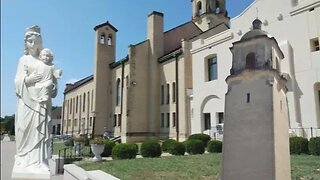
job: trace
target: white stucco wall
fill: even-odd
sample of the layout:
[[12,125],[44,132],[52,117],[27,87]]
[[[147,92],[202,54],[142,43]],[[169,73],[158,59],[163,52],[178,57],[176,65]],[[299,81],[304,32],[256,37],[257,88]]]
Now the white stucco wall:
[[[320,55],[319,51],[311,52],[310,47],[310,39],[320,37],[320,23],[316,20],[320,18],[320,0],[310,0],[300,1],[298,6],[292,7],[291,0],[284,0],[280,1],[274,0],[256,0],[242,13],[238,16],[230,20],[231,29],[209,38],[196,40],[192,43],[191,51],[193,64],[193,101],[194,115],[191,129],[192,133],[201,132],[203,128],[202,122],[203,120],[202,115],[203,111],[201,108],[206,97],[213,95],[219,97],[213,102],[208,101],[205,106],[205,110],[209,109],[213,115],[217,112],[223,112],[224,108],[224,97],[227,87],[225,80],[231,67],[232,56],[229,47],[231,47],[233,42],[238,41],[244,34],[250,30],[252,21],[257,17],[257,8],[259,18],[263,23],[262,30],[266,31],[276,39],[285,55],[285,59],[281,63],[283,72],[288,73],[290,77],[296,84],[288,93],[288,101],[290,122],[290,126],[294,128],[298,127],[298,122],[302,122],[302,127],[307,128],[311,127],[316,128],[320,128],[320,117],[317,117],[317,113],[316,98],[314,88],[315,83],[319,82],[320,74]],[[217,54],[218,60],[218,79],[210,82],[205,82],[204,78],[205,68],[205,57],[213,53]],[[211,114],[211,125],[214,126],[215,120]],[[300,108],[301,112],[297,112]],[[308,10],[314,8],[310,11]]]

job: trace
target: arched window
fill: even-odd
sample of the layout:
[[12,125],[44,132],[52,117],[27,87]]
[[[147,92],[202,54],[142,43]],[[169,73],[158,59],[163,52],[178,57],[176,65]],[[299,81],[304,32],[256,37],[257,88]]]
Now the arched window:
[[103,32],[100,36],[100,44],[105,44],[105,34]]
[[109,35],[107,41],[107,45],[112,45],[112,35]]
[[202,4],[200,0],[197,4],[197,14],[199,17],[202,13]]
[[120,103],[121,96],[120,98],[121,94],[121,88],[120,79],[118,79],[116,85],[116,89],[117,87],[116,92],[116,105],[117,107]]
[[246,57],[246,69],[255,69],[255,61],[256,63],[255,53],[249,53]]

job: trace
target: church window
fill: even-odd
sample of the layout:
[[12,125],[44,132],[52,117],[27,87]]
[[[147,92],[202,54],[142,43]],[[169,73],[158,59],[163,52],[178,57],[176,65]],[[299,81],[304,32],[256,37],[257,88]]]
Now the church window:
[[174,111],[172,114],[172,124],[174,128],[176,125],[176,113]]
[[197,4],[197,16],[200,16],[202,13],[202,4],[200,0]]
[[246,102],[249,103],[250,103],[250,93],[247,93],[247,98]]
[[120,79],[118,79],[116,85],[116,89],[117,87],[116,92],[116,105],[117,107],[120,103],[120,99],[121,99],[120,95],[121,91],[121,86]]
[[166,127],[168,128],[170,125],[170,113],[167,113],[167,120]]
[[114,122],[113,126],[116,127],[117,125],[117,116],[118,115],[114,114]]
[[76,114],[78,111],[78,95],[76,98]]
[[174,81],[172,84],[172,101],[175,102],[176,100],[176,85]]
[[223,112],[219,112],[217,113],[218,115],[218,124],[224,123],[224,116]]
[[208,59],[207,60],[207,73],[208,73],[207,77],[208,81],[216,80],[217,78],[217,56],[213,56],[215,57],[212,57]]
[[118,126],[121,126],[121,114],[119,114],[118,117]]
[[165,127],[164,126],[164,113],[161,113],[161,128]]
[[319,42],[318,38],[315,38],[310,40],[310,44],[311,52],[319,51],[320,49]]
[[256,61],[255,57],[255,53],[249,53],[246,57],[246,69],[255,69],[255,61]]
[[112,45],[112,35],[109,35],[107,41],[107,45],[110,45],[108,46]]
[[84,93],[83,96],[83,107],[82,111],[84,112],[85,111],[85,107],[86,97],[86,93]]
[[103,32],[100,36],[100,44],[105,44],[105,34]]
[[207,130],[211,128],[211,120],[210,113],[204,113],[204,130]]
[[78,120],[76,119],[74,119],[74,126],[77,126],[78,122]]
[[170,102],[170,85],[168,82],[167,87],[167,104],[171,103]]
[[162,85],[161,88],[161,104],[164,104],[164,85]]
[[90,128],[92,125],[92,117],[90,117],[89,124]]
[[87,103],[88,101],[87,106],[89,108],[87,108],[89,111],[90,103],[90,92],[88,90],[87,95]]

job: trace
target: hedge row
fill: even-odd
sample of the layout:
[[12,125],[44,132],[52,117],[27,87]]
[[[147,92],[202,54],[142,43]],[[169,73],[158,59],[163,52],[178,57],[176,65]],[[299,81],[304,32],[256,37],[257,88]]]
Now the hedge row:
[[316,155],[320,155],[320,137],[318,137],[310,138],[310,140],[309,142],[307,138],[299,137],[290,137],[289,141],[290,143],[290,154],[307,154]]

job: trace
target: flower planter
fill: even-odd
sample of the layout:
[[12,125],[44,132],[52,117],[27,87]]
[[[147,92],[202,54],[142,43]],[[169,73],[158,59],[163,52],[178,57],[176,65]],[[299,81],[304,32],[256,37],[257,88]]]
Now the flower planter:
[[104,149],[104,144],[91,144],[91,149],[93,153],[95,156],[93,157],[93,161],[101,161],[102,159],[101,155]]

